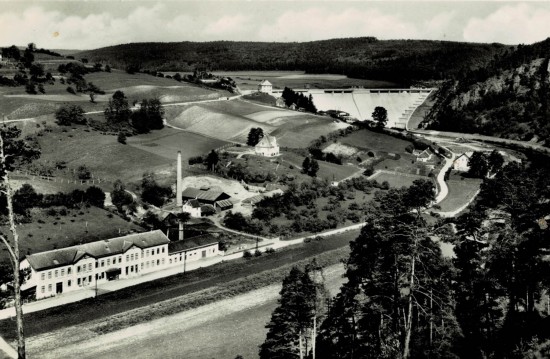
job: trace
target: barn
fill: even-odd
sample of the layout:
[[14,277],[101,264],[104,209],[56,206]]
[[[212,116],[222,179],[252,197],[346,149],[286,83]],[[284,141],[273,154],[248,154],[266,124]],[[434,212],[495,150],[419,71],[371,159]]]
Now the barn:
[[201,204],[206,204],[211,205],[215,207],[227,207],[227,202],[232,203],[228,200],[232,197],[223,191],[219,191],[207,189],[200,189],[189,187],[182,192],[182,198],[184,201],[189,200],[197,200]]

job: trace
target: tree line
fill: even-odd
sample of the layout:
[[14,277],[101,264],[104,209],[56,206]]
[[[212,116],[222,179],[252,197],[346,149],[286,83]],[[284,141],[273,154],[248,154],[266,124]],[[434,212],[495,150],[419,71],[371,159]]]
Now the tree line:
[[131,65],[143,70],[154,71],[185,71],[190,72],[199,67],[208,68],[214,71],[271,70],[298,70],[310,73],[329,73],[344,74],[350,77],[393,81],[400,84],[407,84],[421,80],[445,79],[484,66],[497,54],[505,51],[511,47],[497,44],[478,44],[442,41],[411,40],[379,40],[373,37],[335,39],[298,43],[275,43],[219,41],[203,43],[193,42],[163,43],[134,43],[103,48],[84,52],[80,54],[94,61],[106,61],[121,69]]

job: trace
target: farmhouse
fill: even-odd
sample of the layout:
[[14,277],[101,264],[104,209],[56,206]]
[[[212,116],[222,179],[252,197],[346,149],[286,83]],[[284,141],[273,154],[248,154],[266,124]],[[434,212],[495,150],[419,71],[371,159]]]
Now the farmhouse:
[[215,208],[217,207],[223,210],[228,209],[233,207],[232,202],[228,200],[232,197],[226,193],[222,191],[216,191],[208,189],[200,189],[189,187],[182,192],[182,200],[197,200],[201,204],[207,204],[212,206]]
[[272,94],[272,85],[268,80],[264,80],[259,84],[258,89],[258,91],[262,93]]
[[277,108],[278,107],[285,108],[286,106],[284,98],[280,97],[278,98],[277,99],[275,104]]
[[199,218],[202,216],[201,209],[201,205],[199,201],[195,199],[192,199],[185,202],[182,207],[182,211],[188,213],[189,213],[191,218]]
[[266,134],[255,147],[255,153],[262,156],[271,157],[279,155],[279,146],[277,145],[277,141],[275,137]]
[[466,172],[469,171],[469,162],[470,158],[473,153],[474,152],[466,152],[457,157],[453,163],[453,168],[454,170]]
[[35,294],[35,298],[39,299],[77,290],[113,280],[138,276],[163,269],[168,265],[168,238],[159,230],[135,234],[54,250],[28,255],[21,263],[21,269],[30,269],[30,276],[21,289]]
[[223,252],[219,251],[219,239],[211,234],[207,234],[180,241],[171,242],[168,246],[169,260],[169,264],[172,264],[196,261],[202,259],[215,257],[223,254]]

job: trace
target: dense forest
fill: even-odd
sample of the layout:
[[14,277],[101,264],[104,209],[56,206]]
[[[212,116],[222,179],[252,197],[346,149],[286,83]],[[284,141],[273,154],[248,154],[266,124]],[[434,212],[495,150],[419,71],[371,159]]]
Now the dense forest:
[[105,62],[122,69],[131,66],[150,71],[191,71],[199,65],[214,70],[299,70],[311,73],[327,73],[344,74],[350,77],[386,80],[404,84],[422,80],[439,80],[454,77],[483,67],[497,55],[508,51],[511,47],[498,44],[478,44],[442,41],[412,40],[381,40],[371,37],[336,39],[298,43],[236,42],[224,41],[208,42],[148,43],[135,43],[113,46],[73,54],[78,58],[86,58],[93,62]]
[[428,117],[428,128],[447,131],[476,133],[520,140],[537,140],[548,146],[550,142],[550,108],[549,104],[550,79],[549,75],[550,39],[528,46],[519,45],[514,51],[507,51],[497,56],[486,66],[470,72],[463,79],[450,79],[438,91],[438,100]]
[[[294,269],[284,281],[278,306],[266,326],[268,333],[259,351],[261,358],[466,358],[471,359],[494,358],[547,358],[550,354],[550,309],[549,296],[550,250],[548,221],[550,210],[550,171],[547,157],[531,153],[524,164],[510,163],[492,177],[484,179],[479,197],[467,213],[457,218],[428,221],[419,213],[434,198],[430,183],[416,181],[411,188],[391,189],[368,209],[366,224],[358,238],[350,243],[351,252],[346,262],[346,282],[335,298],[328,300],[319,276],[307,266],[304,271]],[[439,241],[453,243],[455,257],[443,256]]]

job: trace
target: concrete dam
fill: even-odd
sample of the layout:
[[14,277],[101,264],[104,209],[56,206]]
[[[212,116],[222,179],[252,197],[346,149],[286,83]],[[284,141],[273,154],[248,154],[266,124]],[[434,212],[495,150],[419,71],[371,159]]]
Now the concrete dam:
[[[387,127],[405,128],[408,120],[417,107],[423,103],[432,91],[432,89],[419,89],[411,88],[409,89],[294,89],[295,92],[301,93],[307,96],[311,95],[314,103],[319,111],[335,110],[345,112],[355,119],[363,121],[372,119],[372,114],[375,107],[380,106],[386,108],[388,115],[388,120]],[[282,90],[272,90],[271,94],[277,98],[282,96]]]

